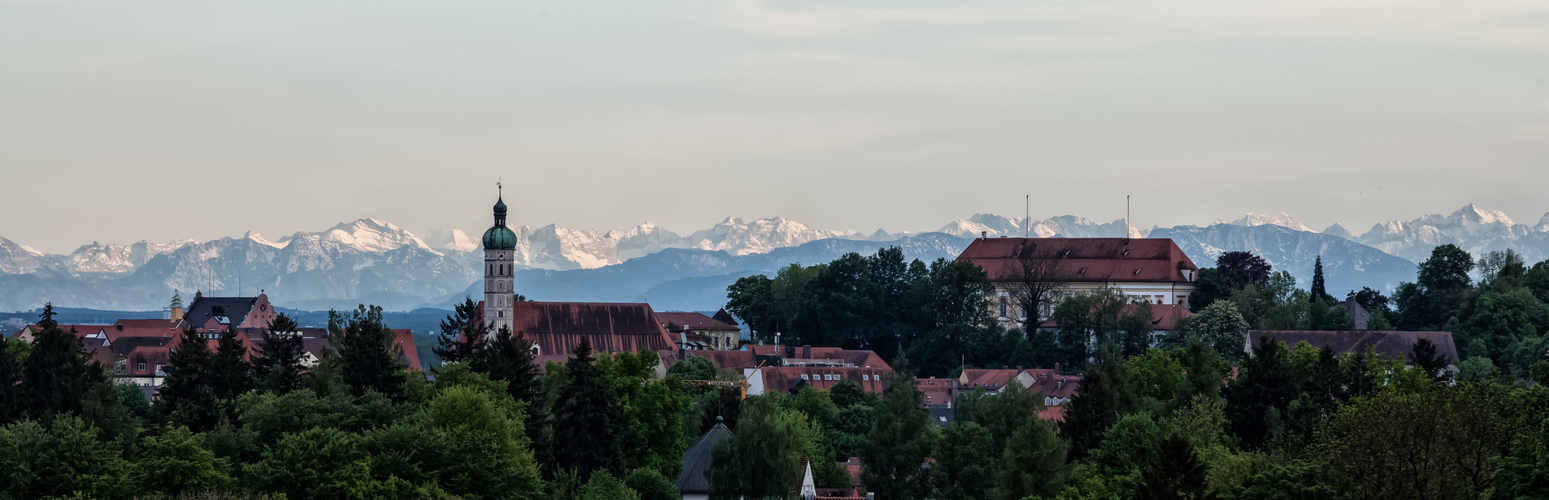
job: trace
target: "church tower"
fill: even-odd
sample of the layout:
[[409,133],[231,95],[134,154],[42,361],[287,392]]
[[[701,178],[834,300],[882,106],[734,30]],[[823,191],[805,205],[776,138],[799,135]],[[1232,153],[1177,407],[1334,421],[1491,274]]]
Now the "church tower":
[[485,232],[482,239],[485,269],[484,313],[485,321],[493,326],[496,333],[503,327],[511,329],[514,294],[513,283],[514,252],[516,245],[516,234],[506,226],[507,208],[501,196],[494,206],[494,225]]

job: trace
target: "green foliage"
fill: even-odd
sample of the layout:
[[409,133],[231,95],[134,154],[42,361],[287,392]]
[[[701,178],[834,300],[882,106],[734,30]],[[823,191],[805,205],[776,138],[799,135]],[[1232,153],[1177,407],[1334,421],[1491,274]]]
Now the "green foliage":
[[1064,355],[1061,364],[1076,369],[1085,367],[1089,359],[1095,356],[1100,345],[1111,342],[1117,344],[1124,355],[1139,355],[1149,346],[1152,328],[1150,308],[1116,289],[1106,288],[1099,291],[1065,297],[1055,309],[1053,315],[1058,327],[1057,340]]
[[283,394],[300,388],[302,384],[304,369],[302,361],[307,352],[296,321],[284,313],[279,313],[261,333],[262,342],[256,357],[253,361],[253,371],[258,387],[265,391],[274,392]]
[[1036,414],[1043,408],[1042,402],[1013,378],[997,394],[987,395],[983,387],[976,388],[973,392],[959,395],[954,419],[961,422],[976,422],[990,432],[994,446],[991,450],[991,456],[999,456],[1016,431],[1024,425],[1027,419]]
[[493,324],[485,321],[480,308],[466,295],[464,301],[453,305],[454,312],[440,322],[440,333],[437,346],[432,351],[443,361],[443,365],[449,365],[472,359],[481,351],[487,347],[489,335],[493,332]]
[[335,340],[342,368],[343,380],[356,396],[363,395],[368,389],[387,395],[395,400],[403,400],[405,379],[404,368],[393,351],[394,334],[383,324],[381,307],[360,305],[343,326],[342,337]]
[[991,432],[985,427],[974,422],[958,420],[945,427],[939,449],[935,454],[936,465],[931,469],[931,482],[936,490],[933,497],[948,500],[973,500],[986,498],[992,488],[1001,464]]
[[1487,490],[1490,484],[1491,460],[1506,448],[1512,436],[1509,425],[1507,391],[1497,384],[1464,383],[1416,392],[1383,390],[1340,407],[1320,435],[1317,455],[1326,458],[1336,487],[1353,499],[1382,498],[1476,498]]
[[1137,405],[1128,368],[1112,344],[1107,344],[1100,351],[1100,363],[1086,373],[1081,382],[1080,389],[1066,404],[1065,419],[1060,425],[1060,435],[1071,441],[1071,454],[1077,458],[1083,458],[1091,451],[1098,447],[1103,435],[1121,416],[1134,410]]
[[1242,499],[1287,500],[1337,500],[1346,497],[1331,481],[1326,464],[1320,462],[1304,460],[1278,465],[1248,477],[1244,482],[1241,491],[1234,497]]
[[1197,340],[1212,348],[1221,357],[1228,360],[1234,360],[1240,358],[1246,343],[1249,324],[1239,311],[1236,303],[1229,301],[1216,301],[1189,318],[1165,338],[1162,345],[1173,347],[1184,347],[1190,342]]
[[594,471],[604,470],[612,474],[621,474],[623,470],[623,418],[618,400],[601,371],[594,363],[590,342],[583,337],[572,358],[566,364],[569,383],[563,387],[554,405],[552,425],[553,432],[552,451],[555,466],[564,469],[575,469],[580,474],[589,477]]
[[1157,460],[1159,447],[1172,432],[1166,427],[1166,422],[1158,422],[1148,413],[1141,412],[1126,415],[1104,433],[1101,442],[1101,447],[1090,452],[1090,463],[1097,465],[1110,474],[1124,474],[1145,466]]
[[150,417],[150,402],[146,399],[145,394],[139,386],[131,383],[116,384],[116,388],[121,403],[130,416],[142,420]]
[[628,488],[639,494],[640,500],[678,500],[682,498],[680,492],[671,479],[652,469],[634,469],[625,477],[624,481]]
[[1206,475],[1206,466],[1199,459],[1189,441],[1177,435],[1172,435],[1159,443],[1155,459],[1141,470],[1141,483],[1137,489],[1135,499],[1140,500],[1183,499],[1207,499],[1212,497],[1207,490]]
[[1029,418],[1015,433],[1005,448],[1001,470],[989,498],[1006,500],[1019,499],[1033,495],[1052,496],[1060,492],[1069,469],[1066,462],[1069,445],[1055,436],[1053,425],[1038,418]]
[[1127,360],[1133,379],[1133,384],[1138,398],[1147,398],[1165,402],[1173,400],[1184,377],[1185,369],[1173,352],[1160,349],[1151,349],[1141,355]]
[[1473,356],[1459,363],[1456,377],[1459,382],[1483,382],[1501,379],[1500,371],[1489,358],[1482,356]]
[[26,388],[21,385],[23,381],[23,361],[30,345],[18,339],[9,339],[0,334],[0,425],[11,422],[19,418],[27,407],[27,397]]
[[597,363],[607,380],[612,392],[616,395],[622,418],[621,443],[625,467],[629,469],[649,468],[667,476],[676,477],[681,471],[683,454],[687,447],[680,437],[684,424],[684,416],[692,409],[693,401],[686,393],[686,387],[680,379],[674,378],[647,382],[656,376],[656,368],[660,363],[657,354],[651,351],[642,351],[638,353],[622,353],[600,356]]
[[1329,303],[1336,302],[1326,291],[1325,280],[1321,258],[1321,254],[1315,258],[1314,271],[1309,292],[1313,301],[1322,300]]
[[1549,498],[1549,419],[1545,419],[1535,433],[1517,438],[1511,449],[1511,453],[1501,458],[1499,466],[1493,473],[1492,482],[1493,487],[1489,498],[1493,500],[1524,499],[1542,499]]
[[[747,400],[736,433],[733,437],[716,444],[712,454],[712,465],[708,473],[711,499],[764,498],[784,498],[800,480],[800,473],[795,466],[801,455],[803,444],[785,411],[772,398],[756,397]],[[749,474],[748,471],[763,471],[757,474]]]
[[276,445],[265,450],[261,461],[245,466],[252,487],[260,490],[284,493],[288,499],[357,499],[372,498],[383,492],[383,485],[371,477],[369,457],[360,449],[361,437],[337,429],[314,428],[283,436]]
[[905,500],[923,498],[929,494],[928,473],[922,466],[930,458],[936,436],[937,428],[920,404],[922,395],[915,388],[913,376],[907,371],[907,363],[897,363],[893,377],[876,409],[874,423],[860,457],[866,466],[860,478],[868,491],[877,493],[878,497]]
[[202,335],[190,324],[183,332],[170,356],[168,365],[165,369],[166,377],[158,388],[153,407],[153,420],[164,426],[181,426],[197,432],[203,432],[213,428],[218,420],[217,399],[210,376],[214,362],[213,355]]
[[226,490],[232,483],[230,459],[218,458],[210,451],[203,447],[203,435],[193,433],[182,427],[175,427],[158,437],[148,437],[143,441],[141,456],[137,461],[137,481],[141,490],[147,493],[171,497],[191,493]]
[[631,489],[622,481],[609,474],[604,470],[598,470],[592,473],[588,482],[579,488],[578,500],[640,500],[640,495]]
[[24,416],[49,422],[58,414],[80,412],[88,392],[94,384],[103,378],[103,367],[98,363],[92,361],[73,332],[60,329],[54,320],[51,304],[46,304],[39,322],[40,331],[35,333],[22,373],[21,391],[24,396]]
[[1232,423],[1232,428],[1244,447],[1252,449],[1262,447],[1284,430],[1286,409],[1298,393],[1297,380],[1289,359],[1289,353],[1283,343],[1274,341],[1263,341],[1254,350],[1253,356],[1244,361],[1239,374],[1226,389],[1225,395],[1228,406],[1227,414]]

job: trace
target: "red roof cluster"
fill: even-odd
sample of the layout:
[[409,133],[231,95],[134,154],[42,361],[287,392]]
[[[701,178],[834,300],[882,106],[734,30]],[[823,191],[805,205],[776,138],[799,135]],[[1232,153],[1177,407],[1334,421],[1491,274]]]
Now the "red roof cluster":
[[1059,260],[1058,271],[1064,282],[1190,282],[1197,276],[1198,268],[1171,239],[1091,238],[980,238],[973,241],[956,260],[960,262],[970,262],[984,269],[992,281],[1008,281],[1020,265],[1019,260],[1025,258]]

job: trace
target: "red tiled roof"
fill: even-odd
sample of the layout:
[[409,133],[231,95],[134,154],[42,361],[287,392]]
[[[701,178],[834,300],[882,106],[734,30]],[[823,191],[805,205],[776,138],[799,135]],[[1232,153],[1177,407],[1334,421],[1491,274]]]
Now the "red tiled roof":
[[[891,368],[884,364],[881,368],[843,367],[814,367],[786,366],[764,367],[761,371],[765,390],[769,392],[791,393],[799,381],[805,385],[827,391],[843,380],[849,380],[859,385],[866,391],[880,394],[884,391],[892,373]],[[807,375],[808,379],[802,380],[801,375]]]
[[1040,393],[1047,397],[1070,398],[1077,392],[1081,380],[1080,376],[1062,375],[1051,369],[1030,369],[1025,371],[1036,381],[1028,389],[1033,392]]
[[917,390],[923,393],[923,404],[932,405],[946,404],[954,400],[955,396],[955,388],[954,384],[957,380],[945,378],[920,378],[915,380],[915,386]]
[[421,365],[412,333],[410,329],[392,329],[394,336],[393,342],[395,347],[402,349],[403,360],[407,365],[407,370],[413,372],[418,372],[423,370]]
[[657,319],[649,304],[637,303],[521,302],[513,303],[513,329],[538,345],[544,355],[571,355],[582,338],[587,338],[597,353],[652,351],[668,350],[676,353],[677,347]]
[[1267,337],[1283,342],[1289,348],[1294,348],[1300,341],[1306,341],[1313,346],[1320,348],[1327,346],[1336,353],[1357,352],[1365,352],[1368,346],[1375,346],[1377,352],[1396,359],[1407,359],[1417,341],[1422,338],[1429,339],[1436,347],[1438,355],[1444,356],[1454,365],[1458,360],[1457,350],[1451,332],[1367,331],[1331,331],[1249,330],[1249,339],[1254,347],[1259,347],[1262,338]]
[[1058,406],[1048,406],[1038,411],[1037,416],[1040,419],[1057,423],[1063,422],[1065,410],[1065,405],[1060,405]]
[[1002,388],[1021,372],[1017,369],[964,369],[958,379],[963,390],[971,390],[981,386],[991,390]]
[[685,351],[681,353],[684,358],[693,357],[705,358],[711,360],[718,368],[732,370],[739,372],[747,368],[754,368],[759,364],[753,352],[745,350],[733,351],[701,350],[703,351]]
[[773,355],[791,359],[822,360],[835,360],[861,367],[889,367],[887,363],[873,351],[867,350],[849,350],[836,347],[801,347],[781,345],[747,345],[746,349],[756,355]]
[[972,262],[985,270],[992,281],[1006,280],[1016,267],[1019,254],[1030,249],[1037,258],[1060,259],[1059,271],[1066,276],[1062,281],[1071,282],[1188,282],[1182,271],[1187,269],[1197,276],[1198,268],[1171,239],[1089,238],[980,238],[973,241],[956,260]]
[[687,330],[740,331],[739,327],[723,323],[701,313],[689,312],[656,312],[655,314],[660,322],[664,327],[669,323],[675,324]]

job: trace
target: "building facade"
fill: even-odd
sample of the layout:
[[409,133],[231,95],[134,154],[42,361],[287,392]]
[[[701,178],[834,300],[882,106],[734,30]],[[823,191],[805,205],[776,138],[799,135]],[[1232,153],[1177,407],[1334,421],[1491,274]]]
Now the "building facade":
[[[1197,287],[1198,268],[1171,239],[1107,238],[977,238],[956,259],[960,262],[970,262],[984,269],[995,288],[990,303],[992,314],[1002,326],[1009,328],[1026,323],[1038,324],[1050,316],[1060,297],[1112,288],[1137,301],[1150,304],[1187,306],[1188,297]],[[1053,283],[1056,291],[1031,320],[1014,299],[1015,295],[1033,281]]]

